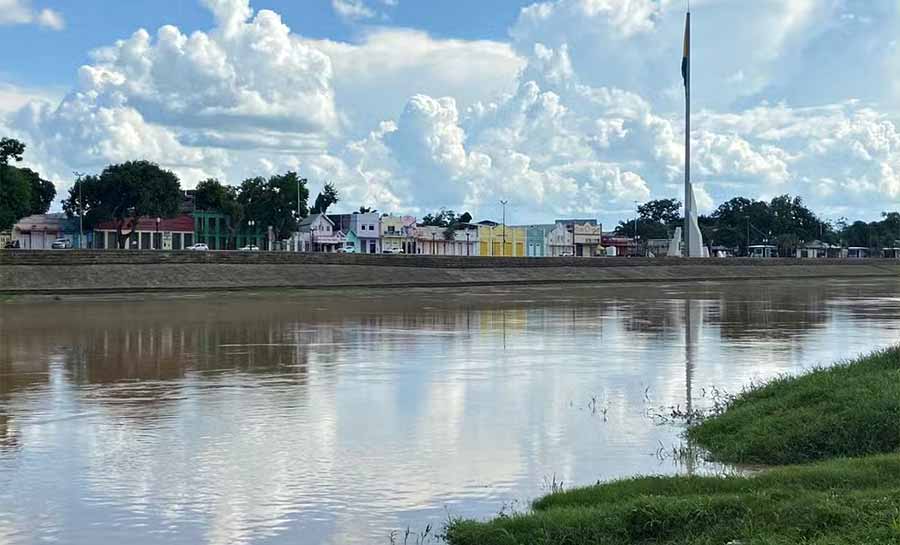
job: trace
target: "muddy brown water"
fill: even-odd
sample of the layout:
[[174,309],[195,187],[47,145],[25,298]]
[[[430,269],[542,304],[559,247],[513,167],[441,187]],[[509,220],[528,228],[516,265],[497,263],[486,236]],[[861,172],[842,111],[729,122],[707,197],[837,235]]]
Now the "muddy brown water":
[[53,542],[79,544],[233,543],[388,544],[393,530],[439,528],[449,516],[488,517],[502,510],[521,509],[560,480],[567,487],[630,475],[728,471],[700,460],[671,455],[682,445],[682,424],[653,417],[671,407],[704,409],[718,391],[736,392],[751,383],[896,344],[900,330],[900,280],[824,280],[627,286],[452,289],[243,294],[12,300],[0,303],[0,545]]

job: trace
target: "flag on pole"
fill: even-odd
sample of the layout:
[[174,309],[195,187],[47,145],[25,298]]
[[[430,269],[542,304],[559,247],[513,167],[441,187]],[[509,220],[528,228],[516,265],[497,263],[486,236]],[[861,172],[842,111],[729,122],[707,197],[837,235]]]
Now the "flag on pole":
[[690,59],[690,13],[687,13],[684,37],[684,43],[682,64],[681,69],[685,87],[688,87],[688,75]]

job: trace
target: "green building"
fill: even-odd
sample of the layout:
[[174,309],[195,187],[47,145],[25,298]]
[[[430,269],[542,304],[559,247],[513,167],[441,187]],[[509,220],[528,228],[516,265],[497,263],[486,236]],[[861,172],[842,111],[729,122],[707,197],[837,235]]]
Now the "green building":
[[225,214],[209,211],[195,211],[192,215],[194,219],[195,239],[197,243],[206,243],[210,250],[235,250],[245,246],[254,245],[263,250],[268,250],[268,238],[264,227],[255,225],[242,225],[233,230],[230,220]]

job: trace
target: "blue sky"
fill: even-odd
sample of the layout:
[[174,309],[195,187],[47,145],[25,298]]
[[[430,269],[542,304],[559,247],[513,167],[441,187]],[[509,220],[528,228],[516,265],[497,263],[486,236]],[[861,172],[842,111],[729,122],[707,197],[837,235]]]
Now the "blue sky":
[[[209,176],[234,184],[247,177],[296,170],[311,180],[314,191],[328,180],[339,187],[346,210],[365,205],[388,211],[423,214],[444,206],[492,217],[504,198],[517,222],[550,221],[555,218],[594,216],[609,226],[632,212],[635,201],[680,196],[683,158],[683,92],[679,73],[684,12],[680,0],[584,0],[427,2],[415,0],[172,0],[123,2],[106,0],[0,0],[0,132],[27,142],[26,161],[56,183],[61,195],[71,186],[72,171],[95,172],[110,163],[149,158],[176,172],[186,188]],[[786,193],[800,195],[825,218],[874,218],[900,204],[900,47],[900,4],[893,0],[694,0],[694,88],[693,173],[698,204],[705,213],[732,196],[767,198]]]
[[[78,67],[90,61],[89,51],[129,36],[136,28],[156,29],[166,24],[173,24],[187,30],[210,28],[214,17],[196,0],[130,0],[49,0],[32,3],[65,14],[65,30],[57,32],[35,25],[17,25],[4,27],[0,35],[0,71],[5,79],[29,86],[40,85],[68,87]],[[387,19],[377,19],[372,23],[387,26],[421,28],[438,37],[502,40],[506,38],[508,29],[515,21],[519,8],[531,2],[502,0],[460,0],[451,2],[407,1],[385,11]],[[252,3],[255,9],[271,9],[281,14],[286,24],[296,32],[308,37],[350,41],[365,25],[347,22],[337,15],[329,0],[266,0]],[[20,44],[29,44],[24,52]]]

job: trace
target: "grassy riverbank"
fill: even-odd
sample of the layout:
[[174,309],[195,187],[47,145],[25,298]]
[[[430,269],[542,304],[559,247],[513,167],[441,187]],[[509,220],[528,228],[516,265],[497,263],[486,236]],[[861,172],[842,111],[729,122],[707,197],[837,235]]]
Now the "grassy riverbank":
[[729,543],[779,545],[900,544],[900,350],[889,350],[829,369],[817,370],[798,378],[783,378],[748,391],[731,401],[723,412],[688,430],[689,437],[709,449],[715,458],[732,462],[776,464],[819,460],[813,464],[777,467],[751,477],[643,477],[553,494],[536,502],[532,513],[500,517],[490,522],[456,521],[447,528],[447,539],[451,545],[629,545],[633,544],[724,545]]
[[688,430],[688,437],[708,449],[716,459],[727,463],[778,465],[804,463],[840,457],[900,452],[900,350],[893,349],[870,355],[848,363],[817,370],[799,377],[785,377],[747,391],[730,402],[722,413],[706,420]]

